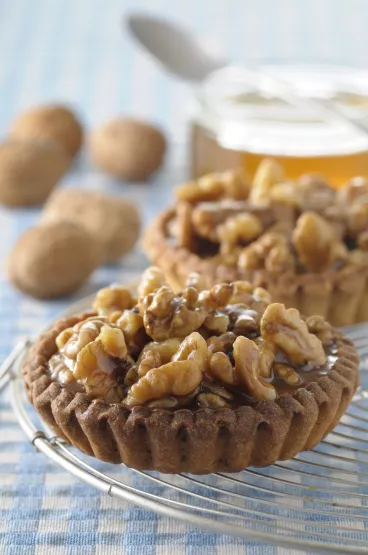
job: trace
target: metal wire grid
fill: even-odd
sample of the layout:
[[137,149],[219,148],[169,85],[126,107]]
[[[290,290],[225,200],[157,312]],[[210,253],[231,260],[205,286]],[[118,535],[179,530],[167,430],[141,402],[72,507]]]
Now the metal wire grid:
[[6,372],[10,371],[12,404],[20,425],[33,445],[57,464],[88,484],[109,495],[123,499],[166,516],[177,518],[194,525],[249,540],[323,553],[368,553],[368,389],[364,389],[364,378],[368,373],[368,325],[362,325],[347,329],[347,333],[355,342],[362,360],[363,385],[336,429],[312,451],[302,453],[290,461],[284,461],[264,469],[250,468],[238,474],[219,473],[205,476],[173,475],[138,471],[104,463],[83,455],[41,425],[33,423],[34,413],[27,403],[19,373],[22,359],[31,344],[30,340],[16,347],[4,364],[0,377],[0,388],[6,377]]

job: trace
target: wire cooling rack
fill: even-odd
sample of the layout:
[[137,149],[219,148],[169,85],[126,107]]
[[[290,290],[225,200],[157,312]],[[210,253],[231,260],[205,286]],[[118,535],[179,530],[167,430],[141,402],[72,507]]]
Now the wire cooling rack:
[[[353,339],[361,356],[362,386],[338,426],[312,451],[302,453],[294,458],[263,469],[250,468],[238,474],[219,473],[200,476],[186,474],[172,475],[131,470],[121,465],[110,465],[84,455],[51,433],[38,419],[26,399],[20,375],[21,363],[33,341],[26,341],[16,347],[2,366],[0,373],[0,389],[10,377],[12,405],[20,425],[34,446],[54,462],[81,480],[107,494],[133,503],[141,507],[213,531],[232,535],[248,540],[319,553],[368,553],[368,389],[364,382],[368,383],[368,324],[346,328],[346,333]],[[90,305],[90,299],[86,299],[68,309],[68,314],[81,311]]]

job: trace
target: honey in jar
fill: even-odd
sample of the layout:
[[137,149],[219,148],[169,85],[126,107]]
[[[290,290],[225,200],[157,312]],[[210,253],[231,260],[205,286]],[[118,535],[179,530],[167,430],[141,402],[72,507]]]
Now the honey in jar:
[[[196,108],[191,125],[191,169],[193,178],[207,173],[242,166],[251,179],[260,161],[270,155],[282,164],[289,179],[294,179],[305,173],[321,173],[334,185],[339,186],[355,175],[368,175],[368,137],[340,120],[332,121],[321,120],[318,115],[287,102],[280,96],[265,89],[259,74],[237,67],[227,67],[210,75],[196,94]],[[265,74],[274,76],[292,84],[301,96],[326,99],[333,102],[340,111],[360,120],[367,119],[368,131],[368,72],[363,70],[315,66],[270,66],[265,69]]]

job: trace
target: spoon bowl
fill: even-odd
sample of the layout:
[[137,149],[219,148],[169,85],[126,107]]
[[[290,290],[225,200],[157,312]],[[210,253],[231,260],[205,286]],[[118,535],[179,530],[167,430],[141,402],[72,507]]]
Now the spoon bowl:
[[134,37],[166,70],[185,81],[196,82],[202,82],[210,73],[223,67],[228,63],[224,59],[213,55],[206,50],[200,40],[179,25],[151,15],[136,13],[126,16],[126,25]]

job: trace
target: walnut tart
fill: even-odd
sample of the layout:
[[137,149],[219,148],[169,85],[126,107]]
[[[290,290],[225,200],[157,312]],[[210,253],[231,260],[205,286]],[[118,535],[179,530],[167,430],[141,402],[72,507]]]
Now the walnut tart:
[[90,312],[59,320],[36,341],[23,367],[23,375],[28,397],[42,418],[56,434],[86,453],[111,463],[121,463],[137,469],[152,469],[168,473],[187,472],[200,474],[218,471],[237,472],[249,466],[264,466],[293,457],[300,451],[311,449],[337,424],[358,386],[358,357],[352,342],[319,316],[302,317],[297,310],[272,301],[267,291],[243,281],[219,284],[206,290],[200,275],[192,274],[184,288],[177,293],[166,284],[163,272],[155,266],[144,271],[135,296],[129,289],[116,285],[100,290],[97,294]]
[[257,286],[265,287],[271,294],[274,300],[296,308],[306,315],[320,314],[336,327],[368,320],[368,181],[360,176],[351,180],[338,190],[318,175],[304,175],[292,182],[284,175],[282,167],[273,159],[265,159],[260,165],[252,183],[247,182],[241,172],[233,171],[206,175],[193,182],[179,186],[176,191],[176,204],[159,215],[146,231],[143,242],[147,254],[153,263],[161,267],[174,287],[182,288],[189,274],[195,270],[206,278],[208,286],[223,282],[247,279]]

